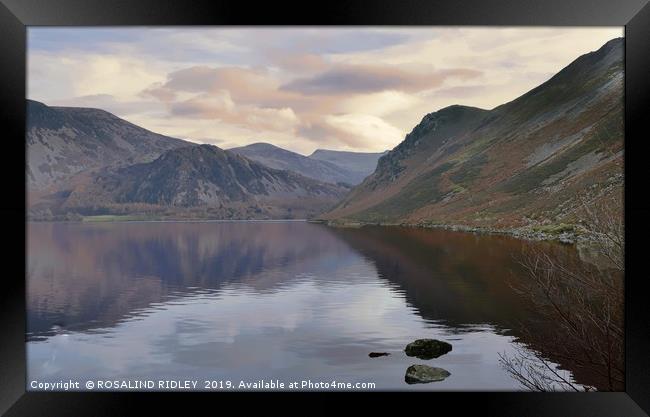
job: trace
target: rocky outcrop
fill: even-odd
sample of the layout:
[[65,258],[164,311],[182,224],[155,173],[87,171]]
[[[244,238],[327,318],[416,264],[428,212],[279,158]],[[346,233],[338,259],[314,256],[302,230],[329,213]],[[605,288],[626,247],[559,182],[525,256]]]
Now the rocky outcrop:
[[441,356],[451,351],[452,349],[452,345],[446,342],[435,339],[419,339],[408,344],[405,349],[406,356],[415,357],[425,360],[433,359]]
[[450,372],[444,369],[425,365],[420,365],[416,364],[408,367],[405,376],[405,382],[409,384],[428,383],[442,381],[451,375]]

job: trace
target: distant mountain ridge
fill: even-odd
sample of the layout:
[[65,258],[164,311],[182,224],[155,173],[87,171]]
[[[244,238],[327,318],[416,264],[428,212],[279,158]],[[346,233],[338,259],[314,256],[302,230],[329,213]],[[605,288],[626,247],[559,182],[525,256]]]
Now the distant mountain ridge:
[[280,148],[268,143],[256,143],[245,146],[228,149],[272,168],[290,170],[310,178],[335,184],[340,183],[355,185],[360,183],[375,170],[378,160],[382,153],[343,152],[326,150],[317,150],[311,156],[306,156]]
[[585,202],[600,201],[607,196],[622,196],[623,178],[623,38],[618,38],[608,42],[598,50],[579,57],[549,80],[516,99],[489,111],[463,106],[450,106],[425,116],[397,147],[380,158],[376,171],[350,192],[337,207],[321,218],[340,222],[355,221],[375,223],[448,224],[490,228],[507,228],[552,223],[570,222]]
[[326,162],[311,159],[300,154],[283,149],[268,143],[255,143],[250,145],[227,149],[230,151],[241,155],[275,169],[290,170],[310,178],[333,184],[340,183],[355,185],[359,183],[353,173],[347,171],[333,164]]
[[317,149],[308,157],[311,159],[328,162],[348,171],[349,171],[355,180],[354,184],[360,183],[369,175],[375,171],[379,158],[387,153],[388,151],[372,153],[341,151],[328,150],[326,149]]

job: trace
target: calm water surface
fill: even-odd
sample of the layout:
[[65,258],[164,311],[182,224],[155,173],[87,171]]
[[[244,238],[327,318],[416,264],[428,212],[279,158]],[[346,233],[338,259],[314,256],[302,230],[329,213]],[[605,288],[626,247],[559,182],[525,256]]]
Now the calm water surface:
[[[302,222],[132,222],[124,223],[28,223],[28,380],[153,379],[229,380],[234,383],[276,379],[287,383],[296,380],[351,382],[374,382],[378,389],[441,390],[516,390],[523,389],[498,363],[498,353],[511,353],[519,341],[516,330],[519,320],[533,313],[509,286],[523,276],[516,259],[526,243],[507,237],[394,227],[369,227],[358,229],[338,229]],[[428,362],[404,355],[404,345],[418,338],[438,338],[452,343],[453,351]],[[403,378],[407,366],[420,363],[447,369],[452,375],[443,382],[407,386]],[[550,250],[573,251],[571,247],[539,243]],[[368,358],[371,351],[390,352],[388,357]]]

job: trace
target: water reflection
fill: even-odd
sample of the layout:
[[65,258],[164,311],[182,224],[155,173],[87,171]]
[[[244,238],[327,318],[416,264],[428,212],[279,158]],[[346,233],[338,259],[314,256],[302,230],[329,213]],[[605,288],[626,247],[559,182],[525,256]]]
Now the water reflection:
[[339,268],[351,259],[346,245],[327,232],[321,232],[318,226],[304,223],[113,223],[93,224],[37,223],[28,225],[28,313],[30,336],[44,335],[54,324],[61,328],[80,330],[88,327],[109,326],[124,316],[135,314],[152,303],[161,302],[175,295],[206,290],[216,291],[228,282],[240,282],[259,292],[269,291],[300,278],[300,273],[315,268],[323,272]]
[[[440,230],[395,227],[388,230],[382,227],[366,227],[362,229],[338,229],[335,233],[375,264],[380,277],[399,287],[410,305],[414,306],[423,318],[461,329],[471,324],[490,324],[503,329],[509,329],[517,324],[526,307],[511,288],[524,274],[518,258],[525,247],[533,244],[506,236],[491,236]],[[573,252],[572,248],[562,245],[538,242],[534,245],[548,251]]]
[[[510,351],[517,338],[511,331],[518,319],[530,313],[509,287],[509,280],[517,279],[521,272],[514,256],[524,243],[511,238],[404,228],[333,229],[320,225],[297,222],[174,222],[168,223],[28,224],[28,372],[30,378],[97,377],[175,377],[249,379],[272,378],[377,382],[379,389],[521,389],[497,364],[497,353]],[[416,386],[404,386],[404,370],[414,361],[401,352],[406,343],[421,337],[441,337],[455,345],[452,352],[434,361],[453,374],[445,382]],[[393,352],[388,358],[369,359],[369,351]],[[572,252],[570,248],[548,245],[548,249]]]

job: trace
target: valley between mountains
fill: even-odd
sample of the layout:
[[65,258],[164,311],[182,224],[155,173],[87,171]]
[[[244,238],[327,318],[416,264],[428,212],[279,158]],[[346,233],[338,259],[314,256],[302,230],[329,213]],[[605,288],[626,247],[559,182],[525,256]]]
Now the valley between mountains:
[[27,154],[28,220],[77,220],[101,216],[129,219],[313,219],[339,225],[364,224],[400,224],[505,230],[520,228],[561,231],[572,227],[582,210],[591,205],[623,197],[623,38],[616,38],[592,52],[579,57],[547,81],[510,102],[490,110],[453,105],[428,114],[393,150],[377,153],[365,153],[318,150],[307,157],[263,142],[231,149],[198,144],[153,133],[99,109],[54,107],[28,99]]

